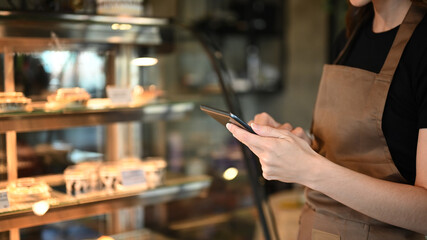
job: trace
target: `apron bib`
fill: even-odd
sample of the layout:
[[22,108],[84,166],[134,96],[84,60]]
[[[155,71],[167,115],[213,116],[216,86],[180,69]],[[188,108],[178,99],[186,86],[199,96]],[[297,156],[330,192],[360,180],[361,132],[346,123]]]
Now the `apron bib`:
[[[360,69],[337,65],[325,65],[316,102],[313,118],[312,132],[315,137],[312,146],[314,150],[334,163],[375,178],[401,183],[406,183],[405,179],[401,176],[392,159],[381,127],[383,111],[391,81],[405,47],[417,25],[424,16],[424,10],[412,5],[398,31],[390,51],[379,74]],[[306,188],[307,203],[303,210],[300,220],[299,240],[353,240],[367,239],[371,240],[425,239],[423,235],[378,221],[354,210],[317,191]],[[338,58],[342,57],[354,37],[354,33]]]

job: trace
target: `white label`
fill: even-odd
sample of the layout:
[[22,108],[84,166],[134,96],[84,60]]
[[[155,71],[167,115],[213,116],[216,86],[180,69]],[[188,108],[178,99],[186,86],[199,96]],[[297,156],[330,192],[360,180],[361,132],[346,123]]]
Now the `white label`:
[[138,16],[142,14],[143,10],[143,0],[134,0],[130,1],[116,0],[97,0],[97,13],[100,14],[124,15],[134,15]]
[[7,190],[0,190],[0,209],[9,208],[10,205],[9,204],[7,193]]
[[113,104],[127,104],[132,102],[132,90],[128,88],[113,87],[109,86],[107,88],[107,95]]
[[137,169],[133,169],[135,170],[125,170],[121,172],[122,180],[122,185],[125,186],[137,185],[141,184],[145,184],[146,181],[145,176],[143,170]]

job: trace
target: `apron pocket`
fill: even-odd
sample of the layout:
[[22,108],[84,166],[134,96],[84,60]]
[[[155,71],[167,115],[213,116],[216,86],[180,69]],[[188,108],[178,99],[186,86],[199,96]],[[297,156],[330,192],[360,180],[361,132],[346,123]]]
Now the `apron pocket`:
[[340,240],[340,236],[338,235],[333,234],[326,232],[315,229],[313,229],[312,232],[312,240]]

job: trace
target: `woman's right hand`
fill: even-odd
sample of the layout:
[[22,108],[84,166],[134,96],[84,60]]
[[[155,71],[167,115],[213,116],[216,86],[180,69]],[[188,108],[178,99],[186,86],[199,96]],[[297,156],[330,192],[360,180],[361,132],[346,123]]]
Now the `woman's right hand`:
[[299,127],[293,128],[293,127],[290,123],[286,123],[282,124],[277,122],[272,116],[265,112],[261,112],[263,113],[256,114],[253,120],[249,122],[249,126],[252,123],[263,125],[279,129],[284,129],[290,131],[297,136],[301,138],[307,142],[310,145],[312,141],[311,137],[307,135],[303,128]]

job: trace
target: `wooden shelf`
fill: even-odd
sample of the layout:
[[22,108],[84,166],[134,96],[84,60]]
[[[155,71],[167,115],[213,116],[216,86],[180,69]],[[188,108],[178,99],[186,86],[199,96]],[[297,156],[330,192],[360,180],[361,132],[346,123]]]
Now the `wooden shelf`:
[[144,190],[123,191],[111,193],[99,192],[78,197],[72,197],[62,193],[54,192],[53,196],[50,200],[50,208],[46,214],[42,216],[36,216],[32,211],[32,204],[27,204],[13,205],[8,209],[2,209],[3,213],[0,213],[0,231],[6,231],[15,228],[24,228],[52,223],[60,221],[64,221],[76,219],[110,213],[114,210],[136,206],[144,206],[156,204],[193,197],[202,196],[209,187],[211,183],[211,177],[204,175],[199,176],[183,177],[176,177],[165,181],[164,185],[154,189]]
[[[150,239],[151,240],[172,240],[172,238],[167,237],[160,234],[152,231],[148,229],[142,229],[138,230],[116,234],[109,236],[116,240],[135,240],[137,239],[142,240],[146,239],[146,240]],[[92,240],[97,240],[95,239],[89,239]]]
[[125,23],[144,26],[153,26],[166,25],[170,23],[170,20],[166,18],[139,17],[122,15],[123,16],[105,15],[97,15],[79,14],[57,13],[44,13],[30,12],[8,11],[0,11],[0,17],[7,19],[15,19],[22,20],[24,19],[34,21],[68,21],[76,23],[104,23],[108,24],[113,23]]
[[[89,43],[98,44],[140,44],[154,46],[158,46],[165,43],[160,33],[161,29],[169,29],[171,20],[166,18],[154,18],[127,16],[92,15],[78,14],[66,14],[6,11],[0,11],[0,25],[3,29],[0,33],[0,43],[8,48],[11,52],[29,52],[40,51],[50,49],[54,50],[75,49],[79,49]],[[129,26],[129,30],[116,30],[112,29],[112,24],[125,24]],[[2,46],[0,52],[4,51]]]
[[158,120],[169,120],[179,118],[194,109],[194,103],[190,102],[160,102],[138,107],[131,107],[115,108],[92,110],[94,109],[80,109],[55,111],[53,112],[40,111],[13,113],[4,113],[0,114],[0,133],[4,133],[8,131],[25,132],[60,129],[72,127],[100,125],[118,122],[139,121],[148,122]]

